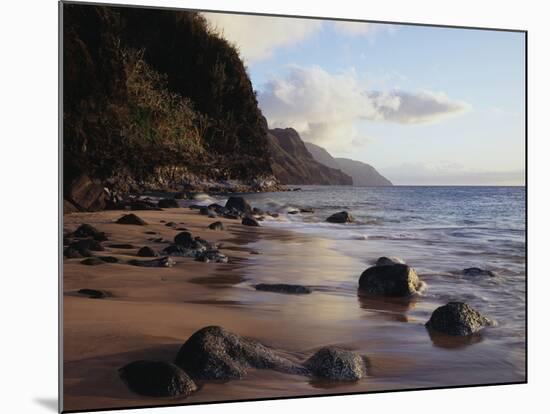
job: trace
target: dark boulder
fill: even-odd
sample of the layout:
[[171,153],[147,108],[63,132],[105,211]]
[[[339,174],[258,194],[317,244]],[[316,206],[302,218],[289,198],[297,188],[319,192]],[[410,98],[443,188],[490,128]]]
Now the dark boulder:
[[193,334],[180,349],[176,357],[175,363],[187,372],[194,378],[204,380],[220,380],[239,379],[245,376],[248,368],[267,369],[273,369],[282,372],[305,375],[308,370],[281,356],[277,355],[275,351],[255,341],[241,337],[217,326],[210,326],[201,329]]
[[473,334],[485,327],[491,325],[492,321],[465,303],[459,302],[451,302],[443,306],[437,308],[432,314],[426,325],[428,329],[450,335],[459,336],[465,336]]
[[362,356],[356,353],[346,350],[334,347],[326,347],[319,350],[310,358],[304,364],[310,371],[313,376],[334,381],[356,381],[366,376],[367,372],[367,368],[364,360]]
[[144,246],[138,250],[137,255],[137,256],[142,257],[154,257],[158,256],[158,254],[155,250],[148,246]]
[[85,259],[80,262],[81,264],[91,266],[100,265],[105,263],[104,261],[97,257],[90,257]]
[[228,210],[232,210],[232,209],[244,214],[245,213],[249,213],[253,210],[252,209],[250,205],[243,197],[235,196],[231,196],[226,203],[225,208]]
[[401,258],[395,257],[388,257],[384,256],[377,259],[376,264],[378,266],[390,265],[399,264],[405,264],[405,263]]
[[225,207],[222,206],[216,203],[215,203],[208,205],[208,208],[218,214],[223,214],[225,211]]
[[170,222],[165,223],[165,226],[170,227],[176,227],[177,225],[177,223],[176,223],[172,221]]
[[128,264],[135,266],[142,267],[171,267],[175,265],[175,261],[169,257],[161,257],[161,258],[150,260],[138,260],[134,259],[129,261]]
[[250,217],[247,216],[242,219],[242,223],[243,225],[252,226],[260,226],[260,225],[257,220],[251,217]]
[[118,263],[120,260],[117,258],[113,256],[98,256],[99,259],[106,263]]
[[343,212],[336,213],[327,218],[326,221],[332,223],[351,223],[355,221],[355,220],[351,214],[346,211],[341,211]]
[[78,294],[94,299],[100,299],[112,296],[110,293],[102,290],[90,289],[85,288],[83,289],[78,290]]
[[84,258],[90,256],[89,251],[105,251],[104,247],[97,241],[93,239],[84,239],[71,242],[68,247],[79,252]]
[[280,293],[295,294],[308,294],[312,292],[311,288],[300,285],[286,284],[269,284],[261,283],[263,284],[258,284],[254,286],[256,290]]
[[205,215],[209,216],[212,212],[208,207],[204,206],[202,207],[201,207],[199,211],[201,215]]
[[495,277],[496,275],[495,273],[489,270],[487,270],[475,267],[470,267],[472,268],[467,268],[462,270],[462,274],[466,276],[471,276],[475,277],[480,276],[484,276]]
[[165,198],[158,201],[157,206],[160,208],[177,208],[180,206],[179,205],[176,199],[172,198]]
[[144,360],[130,363],[119,369],[119,374],[130,390],[140,395],[155,397],[186,397],[197,390],[197,386],[189,376],[182,370],[172,363],[160,361],[142,361]]
[[125,215],[120,218],[115,222],[119,224],[134,225],[146,225],[147,223],[142,219],[136,215],[132,213]]
[[84,223],[75,230],[72,235],[75,237],[86,238],[90,237],[97,241],[106,241],[107,238],[104,232],[101,232],[94,227],[89,224]]
[[79,210],[77,206],[68,200],[64,198],[63,203],[63,215],[72,213],[79,212]]
[[364,271],[360,277],[359,282],[360,289],[368,293],[379,295],[394,296],[409,296],[417,292],[421,286],[421,282],[413,268],[403,264],[394,264],[392,265],[373,266]]
[[126,243],[114,243],[108,245],[109,248],[124,249],[134,249],[135,247],[134,245]]
[[92,255],[90,251],[85,249],[83,249],[79,250],[72,247],[67,247],[64,251],[63,253],[65,257],[70,259],[72,258],[76,258],[89,257]]
[[177,234],[174,238],[174,243],[180,245],[184,247],[188,247],[188,248],[192,246],[194,242],[194,238],[190,232],[182,232]]
[[207,227],[211,230],[223,230],[225,229],[223,223],[219,221],[217,221],[212,223]]

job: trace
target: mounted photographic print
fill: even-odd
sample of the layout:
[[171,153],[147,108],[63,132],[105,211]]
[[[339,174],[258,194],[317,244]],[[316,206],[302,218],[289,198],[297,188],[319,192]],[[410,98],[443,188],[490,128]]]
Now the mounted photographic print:
[[60,387],[62,411],[66,412],[521,383],[526,382],[526,31],[440,26],[61,2],[60,7],[61,164]]

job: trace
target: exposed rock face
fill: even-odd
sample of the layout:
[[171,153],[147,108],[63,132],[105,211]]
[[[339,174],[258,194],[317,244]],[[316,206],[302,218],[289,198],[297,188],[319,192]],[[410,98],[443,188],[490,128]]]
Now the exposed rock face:
[[179,205],[176,199],[172,198],[167,198],[159,200],[158,204],[157,204],[159,208],[177,208],[180,206]]
[[85,238],[90,237],[97,241],[103,241],[108,240],[104,232],[101,232],[94,227],[89,224],[84,223],[77,228],[73,234],[74,237],[80,237]]
[[375,168],[368,164],[362,162],[344,158],[333,158],[324,148],[308,142],[305,142],[306,147],[316,161],[331,168],[340,170],[352,178],[354,186],[391,186],[392,184],[389,180],[382,176]]
[[136,215],[132,213],[123,216],[116,221],[116,223],[120,224],[133,225],[146,225],[147,223],[142,219]]
[[193,381],[185,372],[175,365],[171,363],[160,361],[142,361],[131,362],[118,370],[121,378],[127,385],[130,390],[140,395],[155,397],[186,397],[198,389]]
[[137,255],[140,257],[154,257],[158,256],[158,254],[155,250],[148,246],[144,246],[138,250]]
[[480,276],[484,276],[495,277],[496,275],[495,273],[489,270],[487,270],[475,267],[473,267],[469,268],[463,269],[462,273],[466,276],[475,276],[473,277]]
[[218,221],[212,223],[207,227],[211,230],[220,230],[220,231],[225,229],[225,228],[222,222]]
[[436,309],[432,314],[430,320],[426,323],[426,327],[433,330],[450,335],[459,336],[465,336],[470,335],[479,331],[485,327],[491,325],[492,321],[465,303],[459,302],[451,302]]
[[255,289],[261,291],[266,291],[279,293],[298,294],[308,294],[312,292],[311,288],[300,285],[284,284],[267,284],[264,283],[255,285]]
[[338,169],[330,168],[316,161],[309,152],[297,132],[293,128],[279,129],[269,129],[268,138],[270,146],[269,150],[271,155],[271,167],[275,175],[282,184],[298,184],[351,185],[353,179]]
[[403,264],[388,264],[390,265],[373,266],[364,271],[360,277],[359,282],[360,289],[368,293],[380,295],[393,296],[409,296],[417,292],[421,286],[421,282],[413,268]]
[[175,265],[175,261],[169,257],[161,257],[161,258],[150,260],[138,260],[134,259],[129,261],[128,263],[135,266],[144,267],[171,267]]
[[305,366],[309,369],[314,376],[335,381],[356,381],[367,375],[367,369],[364,360],[360,355],[350,351],[334,347],[326,347],[321,349],[305,362]]
[[194,378],[204,380],[220,380],[239,379],[245,376],[248,368],[271,369],[289,373],[305,375],[308,370],[278,355],[274,351],[255,341],[241,337],[217,326],[210,326],[201,329],[193,334],[180,349],[176,357],[175,363],[187,372]]
[[225,208],[230,210],[232,209],[237,211],[243,214],[245,213],[249,213],[253,210],[252,209],[249,203],[242,197],[235,196],[231,196],[226,203]]
[[403,259],[396,257],[388,257],[384,256],[377,259],[376,264],[378,266],[390,265],[399,264],[405,264],[405,262]]
[[336,213],[327,218],[326,221],[332,223],[341,223],[339,224],[347,223],[351,223],[355,221],[354,217],[349,213],[346,211],[341,211],[343,212]]
[[242,220],[242,224],[248,226],[260,226],[260,225],[257,220],[252,217],[245,216]]
[[108,196],[104,188],[99,180],[94,180],[85,174],[82,174],[74,179],[69,185],[69,188],[65,190],[67,200],[80,211],[98,211],[104,209],[108,200]]

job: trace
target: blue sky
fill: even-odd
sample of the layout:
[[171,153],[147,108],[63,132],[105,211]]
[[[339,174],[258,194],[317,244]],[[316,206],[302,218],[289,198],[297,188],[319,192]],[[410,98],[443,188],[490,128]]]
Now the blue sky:
[[523,185],[525,168],[524,127],[524,34],[520,33],[364,23],[320,21],[316,20],[218,14],[206,14],[211,25],[239,48],[257,92],[260,105],[271,127],[294,127],[304,139],[325,147],[332,155],[351,158],[371,164],[396,184]]

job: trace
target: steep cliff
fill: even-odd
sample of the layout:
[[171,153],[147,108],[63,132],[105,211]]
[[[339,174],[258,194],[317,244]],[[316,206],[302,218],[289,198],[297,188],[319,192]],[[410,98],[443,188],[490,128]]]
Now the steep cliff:
[[[95,189],[105,186],[125,191],[130,183],[137,190],[147,184],[161,187],[184,183],[188,177],[210,180],[254,180],[271,177],[266,123],[259,108],[249,77],[236,49],[208,27],[206,20],[197,12],[102,6],[80,4],[63,4],[63,127],[64,195],[68,200],[80,193],[76,185],[93,181]],[[103,203],[90,202],[97,210]]]
[[286,184],[308,184],[331,185],[352,185],[352,179],[341,171],[336,169],[330,168],[316,161],[309,152],[297,132],[293,128],[280,129],[279,128],[269,130],[268,138],[270,143],[271,164],[271,168],[274,174],[281,183]]
[[333,158],[327,150],[319,146],[308,142],[304,143],[308,150],[316,161],[331,168],[337,168],[353,178],[353,185],[358,186],[389,186],[393,185],[390,181],[381,175],[375,168],[368,164],[362,162],[344,158]]

